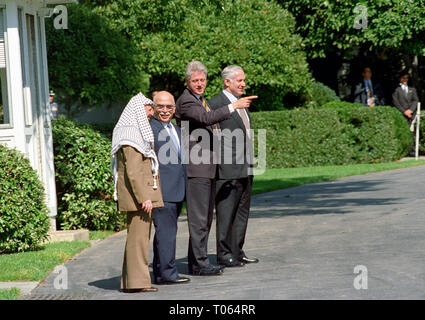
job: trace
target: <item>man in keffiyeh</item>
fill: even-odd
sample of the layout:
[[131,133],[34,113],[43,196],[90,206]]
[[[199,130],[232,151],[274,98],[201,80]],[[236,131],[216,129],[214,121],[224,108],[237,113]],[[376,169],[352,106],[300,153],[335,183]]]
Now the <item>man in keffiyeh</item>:
[[114,179],[114,199],[118,201],[118,210],[127,213],[127,238],[122,271],[121,288],[123,292],[156,292],[157,288],[152,287],[148,264],[149,243],[153,208],[163,207],[163,203],[159,180],[158,161],[153,148],[154,138],[148,119],[153,115],[153,102],[145,97],[141,92],[131,99],[123,111],[118,122],[113,131],[111,157],[111,167]]

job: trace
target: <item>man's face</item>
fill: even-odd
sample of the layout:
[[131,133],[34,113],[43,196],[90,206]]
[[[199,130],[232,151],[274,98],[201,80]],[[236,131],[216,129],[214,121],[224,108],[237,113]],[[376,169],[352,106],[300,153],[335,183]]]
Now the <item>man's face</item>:
[[190,80],[186,82],[188,86],[191,91],[196,94],[201,95],[202,95],[206,87],[206,77],[205,73],[200,71],[197,71],[192,74]]
[[405,75],[399,78],[401,84],[402,83],[403,85],[407,85],[409,78],[409,76],[407,75]]
[[362,75],[365,81],[366,80],[370,80],[372,76],[372,73],[370,68],[365,68],[362,74]]
[[54,99],[54,97],[53,96],[49,96],[49,102],[52,103]]
[[234,72],[232,80],[228,79],[225,79],[225,83],[226,89],[236,97],[240,97],[244,94],[245,82],[245,75],[243,71],[244,70],[238,70]]
[[145,109],[146,115],[149,121],[150,121],[151,118],[154,114],[154,109],[152,105],[145,105]]
[[155,99],[155,111],[156,117],[159,121],[167,123],[170,122],[174,115],[176,107],[175,106],[174,98],[171,94],[159,92]]

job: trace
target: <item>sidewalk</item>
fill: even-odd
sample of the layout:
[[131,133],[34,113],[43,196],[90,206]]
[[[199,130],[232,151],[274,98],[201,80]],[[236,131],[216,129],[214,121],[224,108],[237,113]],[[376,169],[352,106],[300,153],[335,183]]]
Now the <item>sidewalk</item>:
[[[247,265],[241,268],[227,268],[222,276],[212,277],[189,276],[192,280],[188,284],[160,286],[158,293],[144,293],[126,294],[119,292],[122,261],[126,235],[125,231],[112,236],[85,250],[66,264],[68,275],[68,290],[54,289],[53,282],[57,274],[50,275],[24,299],[197,299],[249,300],[270,299],[425,299],[425,293],[425,216],[425,166],[375,173],[281,190],[253,196],[251,214],[244,248],[248,256],[259,257],[260,263]],[[181,275],[187,275],[186,257],[188,240],[187,220],[184,214],[180,219],[177,242],[177,264]],[[366,266],[368,275],[367,289],[359,290],[354,288],[355,277],[354,268],[359,265]],[[215,263],[215,223],[210,234],[209,249],[211,260]]]

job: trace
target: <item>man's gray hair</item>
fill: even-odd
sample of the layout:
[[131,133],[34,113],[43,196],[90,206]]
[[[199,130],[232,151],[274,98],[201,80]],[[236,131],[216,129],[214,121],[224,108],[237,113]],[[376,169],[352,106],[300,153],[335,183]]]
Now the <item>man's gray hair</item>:
[[185,78],[188,82],[194,72],[203,72],[207,77],[207,70],[206,68],[201,62],[197,61],[192,61],[187,65],[186,69]]
[[232,81],[234,77],[234,73],[239,70],[244,70],[239,66],[235,65],[232,65],[225,67],[222,71],[221,75],[223,83],[224,84],[225,79],[230,79],[228,80]]

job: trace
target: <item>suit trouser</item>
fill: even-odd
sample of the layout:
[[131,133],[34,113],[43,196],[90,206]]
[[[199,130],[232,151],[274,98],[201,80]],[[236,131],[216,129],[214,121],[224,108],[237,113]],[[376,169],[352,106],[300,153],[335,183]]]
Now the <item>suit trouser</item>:
[[189,272],[192,270],[198,270],[209,265],[210,264],[207,253],[208,238],[213,218],[215,190],[215,179],[203,178],[198,178],[188,178],[187,191],[187,211],[189,231],[188,264]]
[[132,212],[127,212],[127,239],[125,247],[124,259],[122,268],[121,289],[134,289],[147,288],[151,287],[151,281],[148,263],[149,244],[152,218],[152,216],[143,211],[136,211]]
[[250,176],[245,178],[230,180],[217,180],[216,211],[216,226],[217,248],[217,261],[220,262],[228,260],[232,258],[241,260],[245,255],[243,249],[248,222],[253,178]]
[[153,216],[153,220],[155,228],[154,245],[153,272],[156,282],[175,280],[178,276],[175,258],[176,250],[177,221],[181,211],[182,203],[164,202],[164,208],[155,208]]
[[[412,139],[412,143],[411,147],[409,151],[409,153],[415,152],[416,151],[415,147],[416,141],[416,134],[414,130],[413,132],[411,132]],[[407,118],[405,115],[405,118],[408,122],[409,127],[410,127],[412,123],[416,116],[416,112],[417,111],[413,112],[413,113],[411,118]]]

